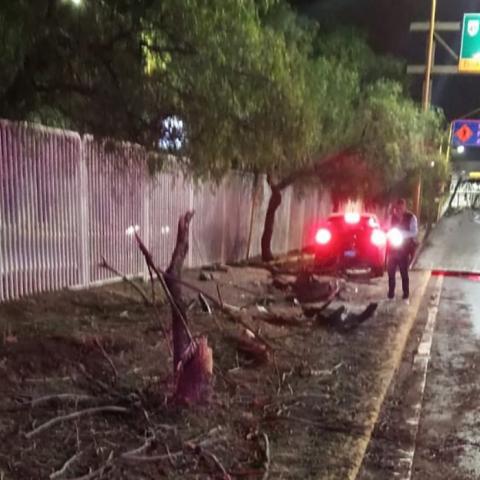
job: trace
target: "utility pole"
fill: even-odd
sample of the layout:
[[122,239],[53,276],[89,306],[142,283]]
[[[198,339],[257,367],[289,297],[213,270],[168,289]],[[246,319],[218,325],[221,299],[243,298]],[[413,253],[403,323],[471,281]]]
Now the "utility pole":
[[436,14],[437,0],[432,0],[431,14],[427,54],[427,58],[423,94],[423,107],[424,111],[428,111],[430,107],[431,89],[431,81],[432,69],[434,61],[435,37],[435,28]]
[[[435,26],[436,16],[437,0],[432,0],[428,42],[427,55],[423,92],[422,106],[424,111],[428,111],[430,109],[431,89],[431,83],[432,69],[434,62],[435,40]],[[420,217],[421,209],[421,198],[422,184],[421,175],[419,174],[415,187],[414,200],[414,211],[418,218]]]

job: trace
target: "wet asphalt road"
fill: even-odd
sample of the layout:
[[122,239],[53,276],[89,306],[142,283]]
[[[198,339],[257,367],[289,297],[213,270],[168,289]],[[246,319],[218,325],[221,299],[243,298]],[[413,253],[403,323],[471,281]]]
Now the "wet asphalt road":
[[[428,239],[414,268],[444,272],[445,276],[432,276],[423,299],[398,372],[390,388],[357,480],[480,480],[480,276],[471,273],[480,274],[480,212],[466,209],[441,220]],[[462,276],[451,276],[451,272],[462,272]]]
[[480,212],[472,209],[466,209],[446,217],[442,218],[427,240],[421,255],[416,264],[416,268],[424,270],[436,270],[466,272],[476,272],[480,273]]
[[469,480],[480,479],[480,282],[466,278],[444,277],[433,340],[430,363],[427,374],[427,379],[413,465],[412,479],[417,480],[437,479],[442,480]]
[[[455,277],[446,275],[442,278],[432,276],[425,294],[400,367],[388,394],[357,480],[480,480],[480,277]],[[415,364],[424,339],[428,320],[434,314],[435,320],[426,373],[416,371]]]

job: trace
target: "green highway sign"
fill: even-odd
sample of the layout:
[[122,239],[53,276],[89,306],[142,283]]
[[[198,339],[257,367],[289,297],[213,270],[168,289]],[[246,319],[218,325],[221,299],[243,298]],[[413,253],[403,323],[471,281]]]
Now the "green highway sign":
[[464,15],[462,35],[462,42],[458,68],[459,72],[474,73],[480,73],[480,13],[468,13]]

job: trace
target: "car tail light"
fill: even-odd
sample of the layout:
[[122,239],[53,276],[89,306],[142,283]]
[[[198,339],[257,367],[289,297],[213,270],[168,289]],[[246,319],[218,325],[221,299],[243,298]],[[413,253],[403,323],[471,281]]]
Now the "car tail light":
[[374,229],[371,235],[371,241],[375,246],[380,247],[384,246],[386,244],[387,238],[386,234],[382,231],[378,229]]
[[344,218],[345,222],[349,224],[358,224],[360,221],[360,214],[356,212],[347,212],[346,214],[345,212]]
[[389,242],[394,248],[398,248],[402,246],[404,239],[402,232],[397,228],[391,228],[387,234],[387,237]]
[[332,237],[331,231],[326,228],[322,228],[317,231],[317,232],[315,236],[315,240],[317,244],[321,245],[325,245],[329,243]]

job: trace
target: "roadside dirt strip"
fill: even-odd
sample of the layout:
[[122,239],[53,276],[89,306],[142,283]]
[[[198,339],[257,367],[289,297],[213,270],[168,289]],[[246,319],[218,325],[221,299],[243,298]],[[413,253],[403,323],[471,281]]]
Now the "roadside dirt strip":
[[390,384],[400,364],[404,350],[406,346],[409,335],[418,313],[423,296],[430,278],[430,272],[419,272],[412,276],[412,289],[413,295],[410,301],[410,305],[398,306],[394,303],[390,306],[387,302],[387,310],[391,308],[395,309],[395,316],[401,320],[389,343],[388,347],[391,351],[385,357],[383,365],[378,372],[379,394],[374,397],[375,402],[372,405],[368,428],[368,434],[364,437],[357,440],[355,447],[356,454],[352,456],[352,467],[348,475],[348,480],[352,480],[356,479],[361,467],[364,456],[368,446]]
[[[171,387],[171,362],[166,344],[158,327],[159,318],[168,325],[170,313],[167,305],[159,305],[157,312],[130,296],[135,294],[128,285],[114,285],[94,290],[48,294],[0,306],[0,332],[5,332],[0,347],[0,383],[6,393],[0,397],[0,477],[10,480],[46,478],[74,458],[67,478],[86,478],[87,472],[110,468],[110,479],[157,478],[161,469],[168,478],[213,478],[221,465],[230,478],[356,480],[389,387],[398,369],[417,316],[430,278],[430,272],[411,272],[411,303],[385,301],[386,279],[348,281],[331,307],[343,306],[351,313],[364,310],[366,305],[379,302],[375,316],[347,331],[326,320],[305,318],[295,296],[274,287],[270,273],[263,268],[231,267],[215,273],[214,279],[200,280],[199,271],[186,271],[184,279],[212,295],[220,294],[225,303],[245,307],[243,323],[233,322],[218,312],[206,313],[194,295],[189,293],[191,325],[195,334],[207,336],[214,353],[214,386],[209,405],[181,409],[168,398]],[[31,440],[31,431],[55,418],[64,419],[81,408],[64,401],[37,403],[53,395],[62,399],[72,396],[92,405],[127,407],[129,415],[91,415],[74,424],[64,420],[39,434],[39,440]],[[159,441],[149,446],[147,461],[133,464],[122,459],[150,435],[153,427]],[[270,346],[263,356],[247,349],[244,332],[246,321],[250,332]],[[199,451],[190,446],[204,441],[219,463],[198,459]],[[292,322],[270,323],[262,320],[262,310]],[[130,404],[140,398],[142,409]]]

